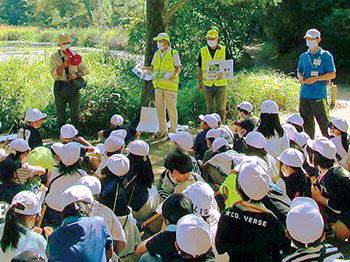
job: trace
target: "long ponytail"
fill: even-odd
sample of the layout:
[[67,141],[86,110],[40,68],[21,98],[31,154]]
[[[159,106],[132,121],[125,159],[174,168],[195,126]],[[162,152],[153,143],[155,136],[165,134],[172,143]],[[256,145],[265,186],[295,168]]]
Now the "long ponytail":
[[23,224],[26,216],[19,214],[15,213],[15,209],[22,205],[19,203],[14,203],[7,212],[6,217],[3,235],[0,242],[1,242],[1,248],[4,253],[7,249],[16,248],[17,248],[19,240],[21,236],[26,234],[27,230]]

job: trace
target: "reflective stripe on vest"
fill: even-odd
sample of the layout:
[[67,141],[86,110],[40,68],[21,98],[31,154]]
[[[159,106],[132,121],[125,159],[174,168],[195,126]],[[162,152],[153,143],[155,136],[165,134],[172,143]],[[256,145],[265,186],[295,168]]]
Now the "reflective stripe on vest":
[[172,49],[172,50],[165,53],[163,57],[164,58],[161,58],[159,49],[155,54],[154,67],[154,71],[158,76],[152,82],[155,88],[165,89],[167,90],[174,91],[178,91],[179,77],[173,80],[163,77],[166,75],[170,76],[174,75],[176,71],[173,54],[178,52],[177,51]]
[[204,85],[209,87],[213,86],[214,83],[215,85],[216,86],[226,86],[227,84],[227,79],[215,80],[206,80],[207,76],[207,62],[212,60],[217,61],[226,60],[226,47],[221,45],[219,45],[219,46],[216,50],[214,56],[214,58],[212,58],[211,54],[210,54],[208,46],[201,48],[202,67],[201,67]]

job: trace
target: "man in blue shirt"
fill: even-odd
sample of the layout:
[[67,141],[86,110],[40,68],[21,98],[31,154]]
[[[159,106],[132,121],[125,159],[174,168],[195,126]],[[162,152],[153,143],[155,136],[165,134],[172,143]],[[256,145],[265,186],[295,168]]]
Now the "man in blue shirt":
[[327,82],[335,78],[336,76],[336,71],[333,58],[333,56],[327,51],[318,46],[321,41],[321,33],[316,29],[311,29],[306,32],[304,37],[306,44],[309,48],[309,50],[301,55],[298,64],[297,75],[301,84],[299,112],[304,120],[304,128],[306,133],[312,138],[314,138],[315,128],[314,118],[316,118],[323,136],[328,136],[327,130],[330,119],[329,116],[329,111],[327,103],[327,97],[326,88]]

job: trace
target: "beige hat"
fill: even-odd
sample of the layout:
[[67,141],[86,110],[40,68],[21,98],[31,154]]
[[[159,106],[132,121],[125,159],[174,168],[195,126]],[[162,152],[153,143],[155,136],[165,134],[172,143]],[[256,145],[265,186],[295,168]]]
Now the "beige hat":
[[187,254],[192,255],[190,256],[196,257],[205,254],[210,250],[211,246],[210,229],[208,223],[204,221],[202,217],[196,214],[191,214],[184,216],[178,221],[176,231],[176,241],[180,249]]
[[238,176],[238,183],[243,191],[250,199],[255,200],[260,200],[264,198],[267,194],[269,190],[270,177],[261,166],[256,164],[253,162],[249,162],[248,164],[243,166]]
[[61,33],[58,37],[57,39],[58,45],[62,45],[64,43],[69,43],[67,42],[72,43],[73,41],[73,40],[69,35],[65,33]]
[[298,241],[307,245],[312,243],[319,239],[322,236],[324,228],[324,222],[322,216],[319,211],[317,204],[313,199],[305,197],[298,197],[292,201],[290,210],[287,215],[286,223],[287,229],[292,238]]
[[74,164],[79,161],[81,151],[81,147],[78,143],[74,142],[71,142],[67,144],[62,146],[59,154],[61,161],[64,165],[69,166],[73,165]]
[[83,185],[74,185],[65,190],[62,194],[61,201],[61,206],[63,211],[66,206],[79,201],[90,203],[94,202],[91,190],[87,187]]
[[190,151],[193,147],[194,143],[193,140],[192,135],[184,131],[178,131],[175,133],[169,133],[168,135],[171,141],[173,141],[181,148],[186,151]]
[[121,154],[115,154],[108,158],[107,165],[108,169],[115,175],[120,177],[126,175],[128,172],[130,167],[130,163],[129,159],[125,156]]
[[25,152],[31,149],[26,141],[22,139],[16,139],[12,141],[11,141],[9,145],[9,150],[14,150],[18,152]]
[[77,183],[77,185],[82,185],[88,187],[91,191],[93,195],[99,195],[101,191],[102,186],[100,180],[96,177],[88,175],[88,176],[81,177]]
[[11,206],[15,205],[18,203],[24,206],[24,210],[17,208],[15,208],[15,212],[19,214],[26,215],[32,215],[39,214],[41,211],[41,205],[39,200],[33,192],[29,191],[21,191],[14,196],[11,202]]
[[112,125],[116,126],[120,126],[123,125],[124,121],[124,119],[121,115],[117,114],[116,114],[112,116],[110,121]]
[[169,42],[170,42],[170,38],[168,34],[166,33],[159,33],[158,36],[154,37],[153,39],[154,41],[165,40]]

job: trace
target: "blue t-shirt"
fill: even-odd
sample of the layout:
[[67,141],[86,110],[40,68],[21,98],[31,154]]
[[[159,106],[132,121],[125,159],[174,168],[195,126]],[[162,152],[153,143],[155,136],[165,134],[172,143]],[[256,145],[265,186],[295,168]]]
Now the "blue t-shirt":
[[94,216],[96,217],[71,217],[64,219],[62,224],[50,237],[48,243],[47,253],[49,261],[62,262],[69,262],[73,261],[86,262],[107,262],[106,249],[110,248],[112,244],[112,239],[105,221],[102,217]]
[[[298,72],[303,74],[304,78],[306,79],[311,77],[311,71],[317,71],[319,76],[328,73],[332,72],[336,72],[333,56],[329,52],[319,48],[315,54],[312,54],[308,51],[303,53],[300,57],[298,65]],[[305,84],[302,85],[300,93],[300,99],[325,99],[327,95],[326,92],[326,87],[327,81],[318,81],[311,85]]]

